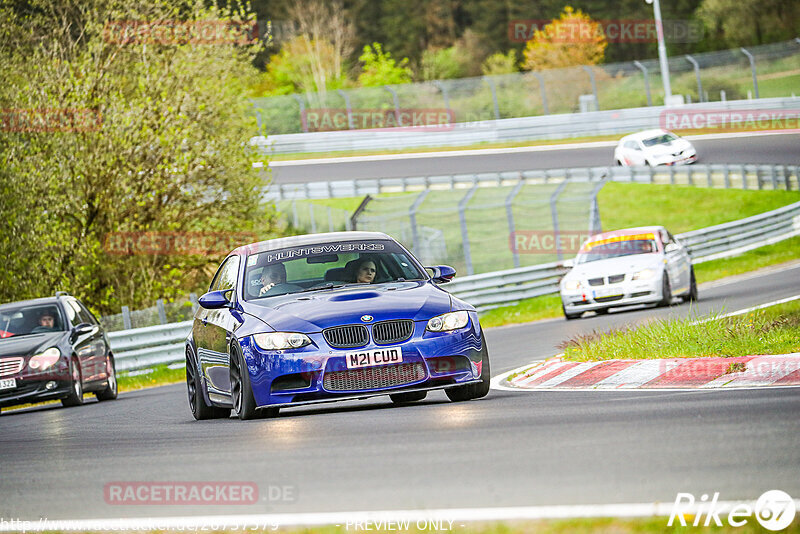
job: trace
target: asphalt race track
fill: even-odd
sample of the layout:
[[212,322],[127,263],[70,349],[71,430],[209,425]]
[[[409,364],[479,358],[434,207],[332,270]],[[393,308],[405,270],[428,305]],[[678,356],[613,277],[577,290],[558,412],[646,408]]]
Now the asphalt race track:
[[[613,164],[613,148],[616,144],[612,142],[599,146],[584,146],[566,149],[556,146],[541,150],[530,151],[525,149],[492,154],[479,154],[449,155],[445,152],[410,158],[401,156],[392,159],[340,162],[273,162],[270,166],[274,183],[291,183],[391,177],[445,175],[451,174],[530,170],[572,167],[606,166]],[[740,164],[751,163],[800,165],[800,133],[736,136],[724,138],[691,140],[697,149],[700,163],[723,163]]]
[[[49,519],[245,514],[616,503],[673,502],[677,492],[720,494],[720,500],[756,499],[765,490],[778,489],[800,497],[800,388],[673,392],[492,392],[483,400],[450,404],[442,392],[431,393],[425,402],[395,408],[386,398],[285,410],[275,419],[241,422],[235,419],[200,422],[192,420],[182,384],[120,395],[118,401],[67,409],[49,407],[1,414],[0,423],[0,518]],[[659,317],[689,314],[688,303],[667,308],[625,311],[568,322],[560,319],[488,331],[494,374],[555,354],[558,342],[574,334]],[[111,482],[252,481],[259,486],[260,503],[235,506],[126,506],[105,504],[103,487]],[[732,311],[800,293],[800,264],[791,268],[701,289],[697,312]]]

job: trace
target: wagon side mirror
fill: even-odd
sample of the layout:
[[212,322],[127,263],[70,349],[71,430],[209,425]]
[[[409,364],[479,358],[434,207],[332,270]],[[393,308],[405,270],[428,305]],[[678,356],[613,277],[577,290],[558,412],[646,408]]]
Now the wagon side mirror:
[[427,267],[426,266],[426,270],[430,273],[432,278],[434,282],[439,283],[446,283],[452,281],[456,274],[456,271],[453,267],[445,265],[439,265],[441,266]]

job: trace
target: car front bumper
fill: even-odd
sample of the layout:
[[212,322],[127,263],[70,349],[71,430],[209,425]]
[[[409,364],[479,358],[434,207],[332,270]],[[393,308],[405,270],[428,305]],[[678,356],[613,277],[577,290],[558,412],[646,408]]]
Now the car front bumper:
[[662,281],[660,276],[649,280],[628,280],[615,284],[608,284],[596,287],[585,287],[575,290],[567,290],[562,288],[560,292],[564,310],[570,314],[576,314],[586,311],[592,311],[614,307],[642,304],[650,304],[659,302],[662,298]]
[[[62,398],[69,394],[71,386],[71,382],[67,379],[57,379],[48,377],[48,379],[16,377],[16,388],[0,390],[0,407],[6,407],[23,404],[33,403]],[[4,380],[11,377],[3,377]]]
[[[396,344],[378,345],[371,342],[363,347],[344,349],[330,347],[321,333],[308,334],[314,344],[294,351],[265,351],[256,346],[251,337],[244,338],[240,342],[250,377],[254,398],[258,407],[296,405],[414,391],[452,387],[480,380],[482,361],[485,348],[482,332],[474,312],[470,312],[470,324],[465,328],[450,332],[436,333],[425,330],[427,321],[415,321],[413,334],[410,339]],[[396,364],[378,365],[348,369],[345,357],[348,353],[388,348],[400,348],[403,362]]]

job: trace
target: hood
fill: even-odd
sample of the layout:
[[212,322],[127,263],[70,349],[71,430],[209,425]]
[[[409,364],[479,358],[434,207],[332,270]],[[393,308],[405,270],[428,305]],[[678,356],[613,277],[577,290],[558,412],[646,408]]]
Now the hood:
[[69,333],[65,331],[52,332],[33,334],[16,337],[14,336],[0,340],[0,357],[15,356],[26,356],[35,354],[43,351],[53,346],[57,346],[63,336]]
[[669,143],[656,145],[647,149],[652,155],[659,156],[666,156],[681,152],[691,147],[690,143],[684,139],[679,139]]
[[588,263],[576,265],[564,278],[572,278],[585,279],[634,272],[647,268],[654,268],[658,269],[663,267],[664,256],[660,253],[656,254],[640,254],[599,260]]
[[450,294],[425,281],[389,283],[371,286],[361,285],[253,300],[242,303],[244,312],[260,318],[277,331],[316,332],[328,327],[346,324],[362,324],[361,318],[364,314],[373,316],[373,322],[391,319],[425,320],[451,310]]

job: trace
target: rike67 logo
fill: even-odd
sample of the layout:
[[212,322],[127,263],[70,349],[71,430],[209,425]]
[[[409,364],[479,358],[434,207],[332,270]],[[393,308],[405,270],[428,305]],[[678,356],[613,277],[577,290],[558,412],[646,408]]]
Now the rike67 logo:
[[745,525],[754,515],[757,522],[765,529],[772,531],[781,531],[793,523],[796,513],[796,503],[786,492],[779,490],[769,490],[762,494],[754,505],[743,503],[719,502],[719,493],[714,493],[710,501],[707,494],[703,494],[697,503],[692,493],[678,493],[667,525],[671,527],[676,520],[682,526],[687,526],[687,520],[693,519],[691,525],[695,527],[701,526],[706,527],[710,526],[712,522],[719,527],[723,526],[722,518],[727,512],[727,524],[733,527],[740,527]]

